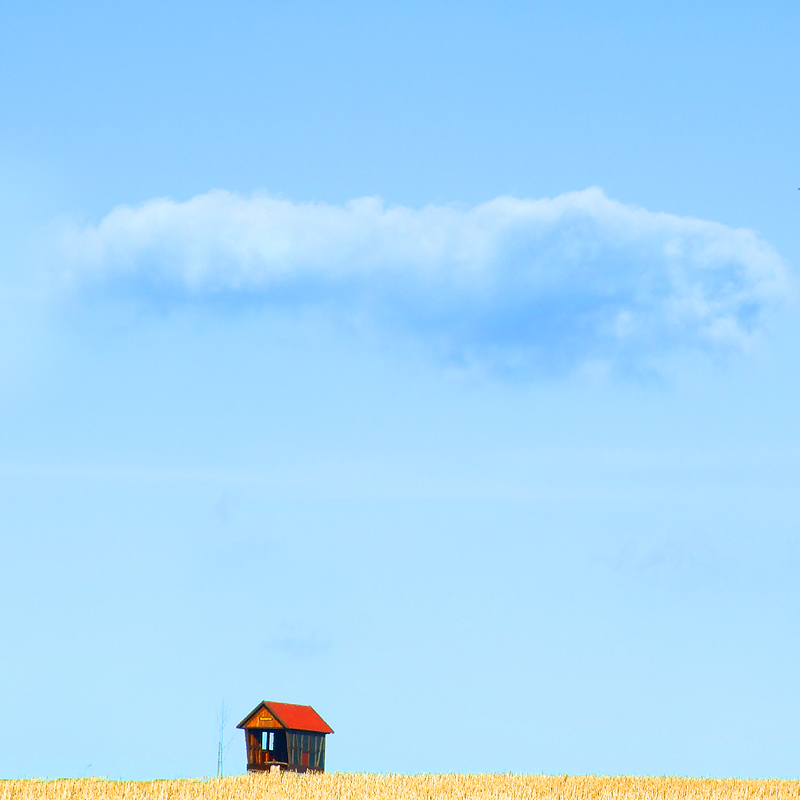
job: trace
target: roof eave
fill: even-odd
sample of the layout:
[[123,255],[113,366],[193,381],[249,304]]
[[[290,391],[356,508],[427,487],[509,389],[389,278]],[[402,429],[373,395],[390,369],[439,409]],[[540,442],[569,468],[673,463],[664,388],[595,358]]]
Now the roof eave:
[[[270,709],[265,701],[263,701],[255,707],[236,727],[238,729],[245,729],[245,723],[250,719],[251,719],[256,712],[263,707],[267,708],[274,716],[274,712]],[[283,722],[279,720],[281,723],[283,726]]]

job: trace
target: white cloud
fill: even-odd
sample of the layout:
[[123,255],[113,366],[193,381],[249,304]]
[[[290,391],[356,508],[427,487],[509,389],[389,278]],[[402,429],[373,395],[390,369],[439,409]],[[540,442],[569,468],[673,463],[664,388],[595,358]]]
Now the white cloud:
[[184,202],[156,198],[137,207],[117,207],[96,226],[71,226],[64,235],[69,277],[81,283],[89,281],[182,299],[247,295],[268,303],[324,306],[336,314],[418,337],[446,359],[498,370],[555,371],[597,364],[635,370],[650,366],[662,355],[678,349],[742,349],[758,334],[770,309],[788,295],[790,280],[786,266],[774,249],[748,229],[733,229],[717,223],[649,211],[610,200],[597,188],[539,201],[501,197],[469,209],[434,205],[417,210],[365,198],[340,206],[317,203],[298,204],[261,194],[244,197],[218,189]]

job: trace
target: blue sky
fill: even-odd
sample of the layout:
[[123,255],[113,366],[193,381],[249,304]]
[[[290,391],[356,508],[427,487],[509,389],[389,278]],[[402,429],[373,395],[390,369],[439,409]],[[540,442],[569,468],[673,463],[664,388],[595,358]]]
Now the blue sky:
[[[199,777],[216,772],[215,718],[224,699],[234,724],[262,699],[313,704],[336,731],[328,745],[328,768],[358,771],[495,771],[797,777],[800,541],[798,535],[800,336],[796,300],[800,163],[799,8],[787,2],[338,3],[0,3],[0,491],[3,579],[0,583],[0,776]],[[244,770],[244,744],[230,725],[226,771]]]

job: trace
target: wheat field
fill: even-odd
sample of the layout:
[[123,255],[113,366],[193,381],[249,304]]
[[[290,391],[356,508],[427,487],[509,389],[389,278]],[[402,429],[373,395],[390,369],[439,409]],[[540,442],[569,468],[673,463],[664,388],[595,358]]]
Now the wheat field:
[[197,780],[117,781],[94,778],[43,780],[0,780],[0,800],[440,800],[650,800],[702,800],[716,798],[723,800],[800,799],[800,780],[758,780],[645,777],[560,776],[501,774],[433,774],[413,775],[346,773],[307,774],[282,773]]

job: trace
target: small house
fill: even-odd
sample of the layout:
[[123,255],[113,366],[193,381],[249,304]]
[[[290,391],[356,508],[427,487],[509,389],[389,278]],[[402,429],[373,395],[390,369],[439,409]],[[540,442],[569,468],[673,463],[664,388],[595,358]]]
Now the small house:
[[296,772],[324,771],[325,761],[325,736],[333,731],[311,706],[263,701],[236,727],[245,731],[248,772],[269,770],[273,767]]

